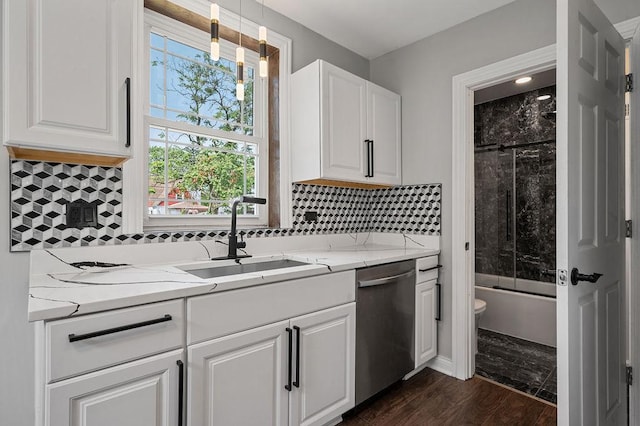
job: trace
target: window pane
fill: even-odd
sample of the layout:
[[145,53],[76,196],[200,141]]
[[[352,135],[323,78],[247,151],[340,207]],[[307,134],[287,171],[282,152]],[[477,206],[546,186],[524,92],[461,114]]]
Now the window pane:
[[155,47],[159,49],[164,49],[164,37],[154,33],[150,33],[150,41],[151,47]]
[[[237,133],[253,135],[254,67],[245,67],[245,102],[240,102],[235,98],[236,81],[235,74],[236,64],[232,59],[222,58],[216,62],[211,59],[208,53],[176,41],[152,33],[152,45],[160,49],[152,48],[150,56],[150,104],[153,109],[149,112],[152,116],[166,118],[170,120],[187,122],[195,125]],[[162,108],[162,115],[155,108]],[[166,40],[166,51],[165,44],[161,40]]]
[[[150,125],[149,131],[150,139],[167,140],[167,143],[154,141],[149,141],[149,213],[153,215],[228,215],[231,211],[230,207],[234,199],[244,194],[254,194],[256,186],[257,148],[255,144],[210,138],[195,134]],[[251,215],[257,214],[255,206],[250,206],[245,213]]]

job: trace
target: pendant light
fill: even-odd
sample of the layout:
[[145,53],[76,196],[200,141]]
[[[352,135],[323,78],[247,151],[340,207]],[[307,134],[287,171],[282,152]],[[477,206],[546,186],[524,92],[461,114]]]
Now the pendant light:
[[265,78],[268,76],[267,55],[267,29],[263,26],[259,26],[259,53],[260,57],[259,64],[259,75],[261,78]]
[[211,27],[210,25],[211,41],[211,47],[210,56],[214,61],[218,61],[220,57],[219,31],[219,7],[216,3],[212,3],[210,9]]
[[[260,58],[259,63],[259,75],[261,78],[265,78],[268,76],[267,53],[267,28],[264,26],[259,26],[259,54]],[[262,19],[264,22],[264,0],[262,0]]]
[[236,96],[237,100],[242,101],[244,100],[244,86],[243,82],[244,70],[244,59],[245,61],[244,49],[242,46],[242,0],[240,0],[239,27],[239,46],[236,50],[236,61],[237,73],[236,92]]

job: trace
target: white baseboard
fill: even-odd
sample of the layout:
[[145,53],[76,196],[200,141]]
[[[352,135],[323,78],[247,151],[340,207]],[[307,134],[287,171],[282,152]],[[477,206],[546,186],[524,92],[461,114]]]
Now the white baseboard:
[[455,377],[453,374],[453,365],[451,360],[447,358],[440,356],[436,356],[436,357],[425,363],[419,366],[415,369],[403,377],[403,380],[407,380],[419,373],[423,370],[428,367],[434,370],[449,376]]
[[324,426],[333,426],[337,425],[342,422],[343,419],[342,416],[339,416],[335,418],[326,423]]
[[425,365],[434,370],[452,377],[455,377],[453,370],[453,364],[451,359],[438,355],[433,359],[427,362]]

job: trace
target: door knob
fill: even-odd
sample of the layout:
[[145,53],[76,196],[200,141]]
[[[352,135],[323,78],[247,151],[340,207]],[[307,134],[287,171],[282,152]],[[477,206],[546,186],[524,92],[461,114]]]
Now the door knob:
[[580,271],[576,268],[573,268],[571,272],[571,281],[572,285],[577,285],[581,281],[585,281],[593,283],[597,282],[602,275],[598,273],[588,274],[583,274],[578,272]]

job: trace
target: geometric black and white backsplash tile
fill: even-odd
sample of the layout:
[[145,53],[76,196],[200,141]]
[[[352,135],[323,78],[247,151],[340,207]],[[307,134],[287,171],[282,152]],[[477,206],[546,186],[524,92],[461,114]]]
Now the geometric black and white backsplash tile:
[[[63,164],[31,161],[13,160],[11,164],[11,245],[13,250],[27,250],[33,248],[63,247],[89,245],[99,241],[106,243],[112,240],[121,233],[122,215],[122,172],[121,168]],[[98,224],[95,228],[67,228],[65,224],[66,204],[77,199],[97,204]]]
[[[11,251],[26,251],[36,248],[47,248],[196,241],[223,238],[228,234],[228,230],[158,231],[135,234],[122,234],[122,168],[11,160]],[[293,222],[291,228],[250,229],[239,231],[246,237],[268,237],[321,234],[367,232],[371,231],[433,235],[440,235],[441,184],[414,185],[372,190],[301,184],[292,185],[292,204]],[[98,225],[94,228],[67,228],[65,224],[66,203],[82,199],[88,202],[96,202],[98,206]],[[304,221],[304,212],[317,211],[317,222]]]

